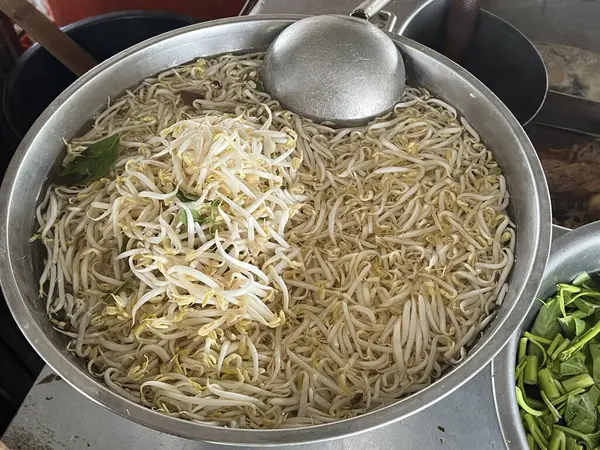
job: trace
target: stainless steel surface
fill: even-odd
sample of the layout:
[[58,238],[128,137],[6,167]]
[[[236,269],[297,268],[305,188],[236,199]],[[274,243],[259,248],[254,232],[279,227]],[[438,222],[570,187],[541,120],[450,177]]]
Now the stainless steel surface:
[[[249,15],[290,13],[299,14],[342,14],[353,9],[356,6],[357,0],[305,0],[301,2],[294,0],[251,0],[255,4],[249,10]],[[413,11],[424,0],[394,0],[385,9],[401,18],[405,17]]]
[[598,17],[600,17],[600,0],[484,0],[483,7],[507,20],[523,32],[534,42],[546,42],[573,46],[600,53],[600,27],[598,27]]
[[381,11],[370,21],[380,28],[390,33],[393,32],[397,23],[397,16],[387,11]]
[[[15,450],[102,450],[106,449],[123,450],[234,450],[238,447],[192,441],[156,431],[125,420],[89,400],[75,391],[64,381],[55,379],[54,373],[48,367],[42,373],[2,438]],[[313,444],[286,446],[292,450],[508,450],[503,441],[494,409],[490,367],[488,366],[467,384],[431,408],[392,424],[351,437]]]
[[369,20],[390,3],[393,0],[366,0],[357,7],[352,11],[351,16],[359,17],[364,19]]
[[[600,28],[597,23],[600,16],[600,0],[482,0],[482,8],[503,18],[521,31],[533,42],[546,42],[569,45],[600,53]],[[355,0],[306,0],[302,1],[292,0],[255,0],[249,14],[307,13],[314,14],[323,14],[342,13],[351,9],[355,4]],[[401,19],[405,18],[426,0],[395,0],[385,8]]]
[[[548,78],[545,65],[537,49],[520,31],[504,20],[484,10],[480,10],[470,42],[461,60],[461,65],[478,78],[502,100],[522,124],[527,124],[535,117],[544,102],[548,85]],[[447,13],[452,0],[430,0],[419,7],[400,26],[398,33],[441,52]]]
[[535,122],[539,124],[598,137],[600,137],[600,103],[595,101],[588,100],[581,97],[553,91],[549,91],[546,100],[540,112],[536,118]]
[[[162,433],[124,420],[74,391],[72,387],[58,378],[50,368],[45,367],[2,439],[17,449],[19,445],[26,450],[40,448],[46,450],[78,450],[82,448],[103,449],[141,449],[223,450],[239,448],[196,442]],[[402,443],[402,450],[441,450],[474,448],[478,450],[513,450],[505,444],[497,418],[492,393],[491,363],[463,386],[431,408],[426,409],[405,419],[366,433],[348,438],[333,440],[323,443],[294,446],[296,450],[398,450],[398,443]],[[561,227],[553,226],[552,235],[553,240],[570,231]]]
[[515,253],[515,264],[509,280],[510,288],[497,314],[463,363],[427,388],[394,404],[359,417],[327,425],[283,430],[240,430],[221,428],[174,419],[123,399],[88,374],[83,362],[65,350],[65,338],[54,331],[37,299],[37,283],[41,262],[37,249],[28,239],[35,230],[33,211],[40,195],[64,153],[62,139],[74,136],[105,103],[107,96],[114,96],[148,76],[197,57],[229,52],[265,49],[277,34],[296,20],[296,16],[227,19],[188,27],[146,41],[103,63],[81,78],[56,99],[35,123],[17,151],[6,174],[0,193],[0,199],[5,207],[0,210],[0,279],[9,306],[26,337],[51,367],[76,389],[117,414],[158,430],[190,438],[226,443],[280,446],[285,443],[303,443],[346,436],[377,428],[419,412],[453,392],[480,371],[499,351],[520,323],[538,287],[550,247],[550,199],[540,163],[524,131],[502,103],[468,72],[425,47],[401,37],[394,39],[407,62],[409,83],[427,88],[455,106],[486,140],[504,171],[512,199],[510,213],[518,229]]
[[[543,299],[556,292],[556,282],[570,281],[577,275],[584,271],[591,272],[600,270],[600,221],[584,226],[562,236],[553,242],[551,253],[537,297]],[[515,394],[515,381],[514,372],[518,343],[522,332],[530,327],[542,303],[537,301],[532,303],[524,321],[503,350],[493,362],[492,367],[494,394],[498,417],[505,441],[510,442],[510,449],[528,449],[525,432],[522,426]]]
[[[283,31],[267,50],[261,72],[261,77],[265,90],[289,109],[319,122],[325,121],[344,126],[362,124],[391,110],[401,97],[405,87],[405,69],[402,56],[388,35],[374,25],[360,18],[335,15],[319,15],[300,20]],[[375,8],[387,3],[387,1],[369,1],[362,5],[366,9],[354,11],[368,19],[378,12]]]

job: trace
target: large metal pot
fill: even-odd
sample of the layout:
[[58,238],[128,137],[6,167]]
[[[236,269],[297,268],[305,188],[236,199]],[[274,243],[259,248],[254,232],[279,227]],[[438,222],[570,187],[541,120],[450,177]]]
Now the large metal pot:
[[[569,282],[582,272],[594,272],[600,270],[600,221],[581,227],[562,236],[554,241],[552,245],[552,250],[537,297],[544,300],[556,292],[556,284],[562,282]],[[521,450],[528,450],[528,446],[525,432],[521,419],[515,392],[515,370],[519,340],[523,332],[531,327],[542,303],[536,300],[531,306],[523,322],[504,349],[493,362],[493,387],[497,412],[503,434],[506,442],[510,443],[510,449]]]
[[66,340],[53,330],[39,301],[37,281],[43,257],[29,239],[36,229],[34,211],[40,195],[64,155],[63,137],[68,139],[78,133],[92,115],[105,104],[107,96],[115,96],[144,78],[197,57],[224,53],[266,49],[275,36],[301,16],[256,16],[249,18],[233,18],[187,27],[149,40],[125,51],[103,63],[78,80],[57,98],[32,127],[13,158],[0,191],[0,201],[4,206],[0,212],[0,279],[11,310],[25,335],[50,366],[79,391],[105,407],[127,418],[156,429],[189,438],[225,443],[281,446],[287,443],[302,443],[339,437],[379,427],[418,412],[449,394],[471,378],[497,354],[521,321],[537,290],[549,252],[551,229],[551,212],[549,195],[541,167],[532,145],[517,121],[497,98],[468,72],[425,47],[402,37],[393,36],[406,61],[408,82],[429,89],[457,107],[490,145],[506,176],[512,199],[510,213],[517,225],[516,258],[510,279],[510,287],[503,304],[465,361],[429,387],[394,404],[359,417],[325,425],[294,429],[264,430],[239,430],[215,427],[168,417],[120,397],[87,373],[84,363],[65,350]]

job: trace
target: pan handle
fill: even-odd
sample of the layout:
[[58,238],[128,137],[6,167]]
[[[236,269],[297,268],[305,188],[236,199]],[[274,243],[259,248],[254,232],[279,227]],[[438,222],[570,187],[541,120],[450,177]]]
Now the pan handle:
[[370,19],[378,13],[393,0],[366,0],[353,10],[350,15],[354,17],[362,18],[368,20]]

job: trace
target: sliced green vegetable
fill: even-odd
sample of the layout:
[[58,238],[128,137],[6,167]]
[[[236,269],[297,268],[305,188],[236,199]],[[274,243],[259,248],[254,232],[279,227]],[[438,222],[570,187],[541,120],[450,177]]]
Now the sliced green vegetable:
[[552,341],[561,330],[560,326],[557,320],[561,316],[560,307],[558,300],[552,299],[543,305],[540,309],[537,315],[530,333]]
[[594,448],[598,444],[600,437],[600,431],[594,432],[596,433],[590,434],[582,433],[578,431],[571,428],[558,425],[554,425],[554,428],[558,429],[575,438],[582,441],[590,448]]
[[575,277],[575,278],[572,283],[575,286],[580,286],[590,281],[591,279],[589,275],[585,272],[584,272]]
[[541,396],[546,407],[547,407],[551,414],[554,420],[554,422],[557,422],[563,417],[550,401],[542,390],[541,395]]
[[552,341],[549,347],[548,346],[547,354],[550,355],[554,352],[559,345],[564,341],[564,337],[560,334],[557,334],[555,338]]
[[565,450],[566,446],[566,436],[564,432],[555,428],[552,433],[551,438],[548,445],[548,450]]
[[600,389],[596,384],[589,389],[585,395],[590,401],[593,405],[597,405],[599,404],[600,396]]
[[586,358],[584,352],[576,352],[572,357],[565,361],[561,361],[558,359],[553,362],[552,367],[553,372],[558,376],[562,377],[566,377],[580,374],[584,374],[588,372],[588,369],[585,362]]
[[542,449],[547,449],[548,441],[544,436],[537,423],[534,417],[529,414],[525,414],[524,421],[526,425],[534,439],[537,445]]
[[567,348],[561,353],[560,357],[563,361],[569,358],[576,352],[580,350],[597,335],[600,333],[600,322],[598,322],[584,334],[578,338]]
[[582,450],[583,448],[578,444],[576,439],[571,436],[566,436],[566,450]]
[[538,369],[539,365],[537,356],[533,355],[528,355],[526,358],[526,367],[525,365],[523,380],[525,384],[532,385],[537,385],[538,381],[537,377]]
[[516,377],[516,389],[521,417],[525,426],[530,449],[555,450],[600,450],[600,352],[600,275],[596,273],[579,275],[572,284],[558,283],[556,294],[544,301],[530,331],[524,332],[519,344]]
[[582,375],[577,375],[564,380],[561,383],[568,393],[578,388],[582,388],[585,389],[594,385],[593,379],[587,374],[580,374]]
[[589,342],[588,346],[592,360],[592,377],[596,383],[600,383],[600,343],[594,340]]
[[539,416],[543,415],[543,411],[537,410],[529,406],[525,400],[522,390],[517,386],[516,389],[516,395],[519,406],[529,414],[533,416]]
[[583,298],[579,298],[574,301],[574,304],[578,311],[573,311],[571,314],[572,316],[582,318],[586,317],[594,313],[600,306]]
[[567,424],[573,430],[586,434],[593,433],[596,426],[596,415],[597,417],[596,405],[592,403],[590,399],[583,394],[581,395],[573,395],[569,396],[564,416]]
[[518,357],[517,359],[518,363],[522,362],[525,358],[527,355],[527,348],[528,340],[526,337],[522,337],[519,342]]
[[561,356],[563,351],[569,347],[571,343],[570,339],[566,338],[561,342],[561,343],[550,356],[550,358],[554,360],[555,359],[559,358],[559,356]]
[[563,403],[567,404],[566,403],[567,400],[569,396],[573,395],[577,395],[581,394],[585,392],[585,389],[577,388],[571,392],[560,396],[560,397],[553,401],[553,404],[558,408]]
[[550,371],[547,367],[538,371],[538,381],[541,391],[543,391],[549,400],[553,401],[561,396],[560,392]]
[[559,318],[558,321],[564,333],[568,338],[572,340],[581,335],[586,331],[586,323],[581,319],[577,318],[572,315],[570,315],[564,318]]

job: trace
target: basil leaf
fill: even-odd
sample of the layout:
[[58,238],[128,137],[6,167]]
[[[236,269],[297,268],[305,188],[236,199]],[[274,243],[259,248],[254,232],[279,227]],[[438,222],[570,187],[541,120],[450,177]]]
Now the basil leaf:
[[573,429],[582,433],[593,433],[596,425],[596,404],[592,403],[592,399],[583,394],[579,395],[570,395],[567,400],[567,404],[564,416],[568,426]]
[[95,143],[91,144],[83,153],[72,161],[69,165],[62,168],[59,174],[64,184],[86,184],[102,178],[107,175],[118,157],[118,153],[120,141],[120,135],[116,134]]
[[198,195],[186,192],[180,188],[179,188],[176,194],[177,198],[184,203],[193,202],[199,199],[200,198]]
[[[191,210],[191,214],[194,222],[199,224],[203,224],[205,222],[204,221],[200,216],[199,212],[195,210]],[[183,209],[181,209],[178,215],[178,220],[186,226],[187,226],[188,222],[186,211]]]
[[561,329],[558,319],[561,317],[560,305],[557,299],[553,298],[540,308],[531,331],[531,333],[547,339],[552,340],[560,333]]

